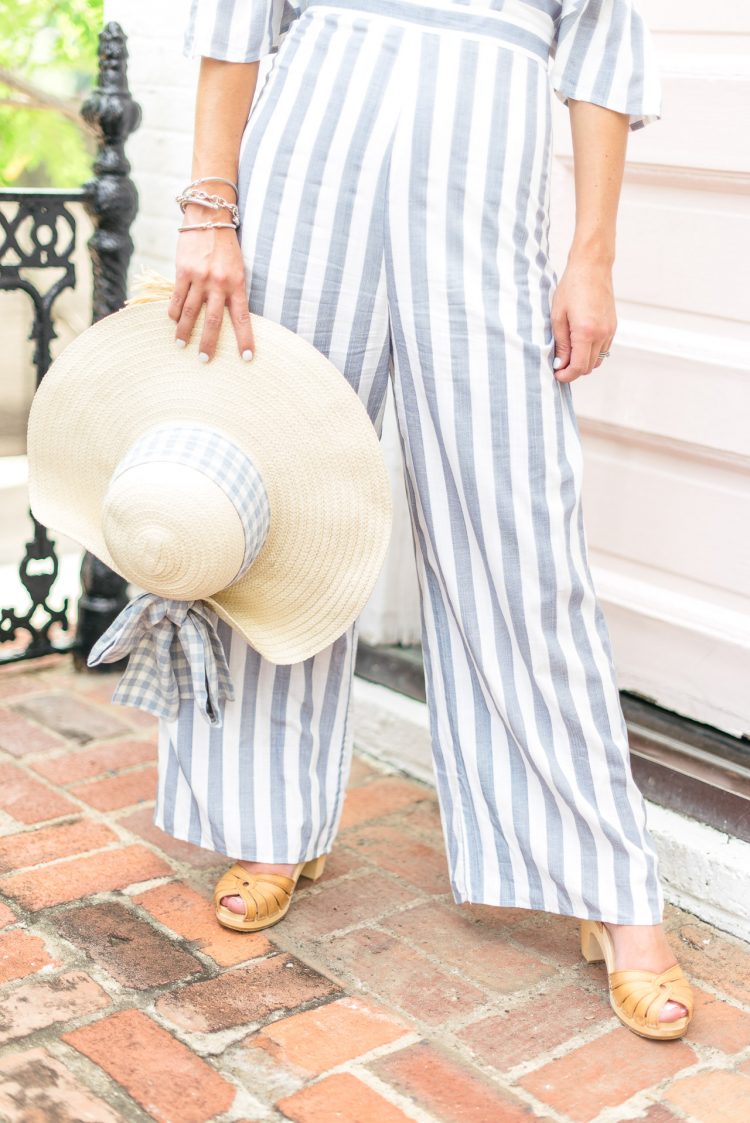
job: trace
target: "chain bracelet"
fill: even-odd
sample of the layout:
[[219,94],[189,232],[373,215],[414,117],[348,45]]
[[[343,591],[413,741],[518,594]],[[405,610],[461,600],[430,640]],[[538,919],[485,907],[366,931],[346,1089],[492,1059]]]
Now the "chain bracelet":
[[217,194],[209,194],[205,192],[197,190],[187,189],[175,196],[175,200],[179,203],[183,212],[188,202],[195,201],[217,209],[224,207],[232,211],[237,209],[237,204],[233,203],[222,196]]
[[192,200],[201,201],[216,206],[223,205],[230,208],[236,205],[219,194],[210,194],[201,190],[187,188],[175,196],[175,201],[179,202],[183,210],[185,204]]
[[199,205],[208,207],[215,210],[228,209],[234,222],[239,224],[239,210],[236,204],[230,202],[218,195],[211,195],[198,191],[194,192],[187,190],[174,197],[181,209],[184,214],[187,204],[193,202]]

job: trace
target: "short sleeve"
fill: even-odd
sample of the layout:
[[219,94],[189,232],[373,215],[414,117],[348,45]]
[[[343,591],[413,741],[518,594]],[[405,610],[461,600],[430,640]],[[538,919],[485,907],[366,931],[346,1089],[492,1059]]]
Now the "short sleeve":
[[552,57],[551,82],[556,95],[566,104],[569,98],[593,103],[629,115],[629,128],[635,130],[659,119],[661,115],[661,80],[651,33],[633,0],[562,0],[562,9],[551,53]]
[[254,62],[277,50],[284,35],[299,12],[289,0],[191,0],[183,41],[183,56],[190,58],[205,56],[229,62]]

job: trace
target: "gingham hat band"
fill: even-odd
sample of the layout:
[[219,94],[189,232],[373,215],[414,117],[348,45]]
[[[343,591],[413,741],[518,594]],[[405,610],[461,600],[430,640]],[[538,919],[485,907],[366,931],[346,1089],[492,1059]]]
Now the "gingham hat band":
[[236,511],[243,529],[245,545],[243,558],[239,568],[227,585],[231,585],[246,573],[265,542],[270,524],[270,504],[262,477],[251,457],[227,436],[207,426],[177,422],[153,426],[136,440],[113,472],[111,484],[133,467],[162,462],[185,465],[202,473],[222,490]]

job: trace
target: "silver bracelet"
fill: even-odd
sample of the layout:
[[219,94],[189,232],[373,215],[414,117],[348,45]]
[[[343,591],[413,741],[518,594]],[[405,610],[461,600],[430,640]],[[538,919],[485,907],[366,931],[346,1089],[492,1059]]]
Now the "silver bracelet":
[[227,184],[233,188],[237,197],[239,197],[239,192],[238,185],[226,178],[219,176],[206,176],[193,181],[187,186],[192,187],[205,182],[222,182]]
[[231,202],[218,195],[209,195],[202,191],[194,191],[187,189],[174,197],[183,213],[188,203],[193,202],[215,210],[224,209],[229,210],[234,223],[239,224],[239,209],[237,204]]
[[216,222],[209,221],[201,224],[192,224],[180,226],[176,229],[180,232],[191,230],[219,228],[237,229],[236,223]]
[[183,210],[186,203],[192,200],[200,201],[216,207],[225,206],[230,209],[234,208],[238,205],[218,194],[209,194],[201,190],[188,188],[178,194],[175,198],[181,205]]

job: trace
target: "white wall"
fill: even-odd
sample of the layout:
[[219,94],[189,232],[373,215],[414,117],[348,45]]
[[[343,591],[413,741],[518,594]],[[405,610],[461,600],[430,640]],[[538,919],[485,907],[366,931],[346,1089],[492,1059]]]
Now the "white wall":
[[[615,278],[619,326],[611,356],[596,373],[573,384],[586,460],[584,508],[594,575],[612,633],[621,688],[637,691],[672,709],[737,734],[750,733],[750,362],[750,221],[748,117],[750,113],[750,6],[729,0],[642,0],[641,7],[656,40],[664,88],[663,119],[631,135],[620,210]],[[554,257],[564,266],[574,200],[567,110],[556,108],[556,158],[552,220]]]
[[[631,134],[621,207],[615,276],[619,326],[611,358],[593,375],[573,385],[586,457],[584,506],[594,576],[612,633],[621,688],[638,691],[667,707],[738,734],[750,732],[750,694],[745,686],[750,668],[748,426],[750,401],[748,295],[750,146],[746,142],[750,64],[750,7],[732,0],[641,0],[641,9],[654,34],[664,83],[664,120]],[[134,233],[137,250],[135,260],[171,273],[179,212],[173,196],[189,180],[196,60],[183,60],[179,49],[188,0],[149,4],[142,0],[105,0],[105,18],[119,20],[129,37],[131,88],[144,109],[144,123],[127,144],[142,202]],[[417,589],[393,414],[389,406],[382,444],[392,472],[396,505],[393,544],[378,585],[361,620],[361,637],[371,642],[412,642],[419,639]],[[572,171],[567,110],[555,103],[555,163],[553,183],[552,246],[558,273],[564,265],[573,214]]]

